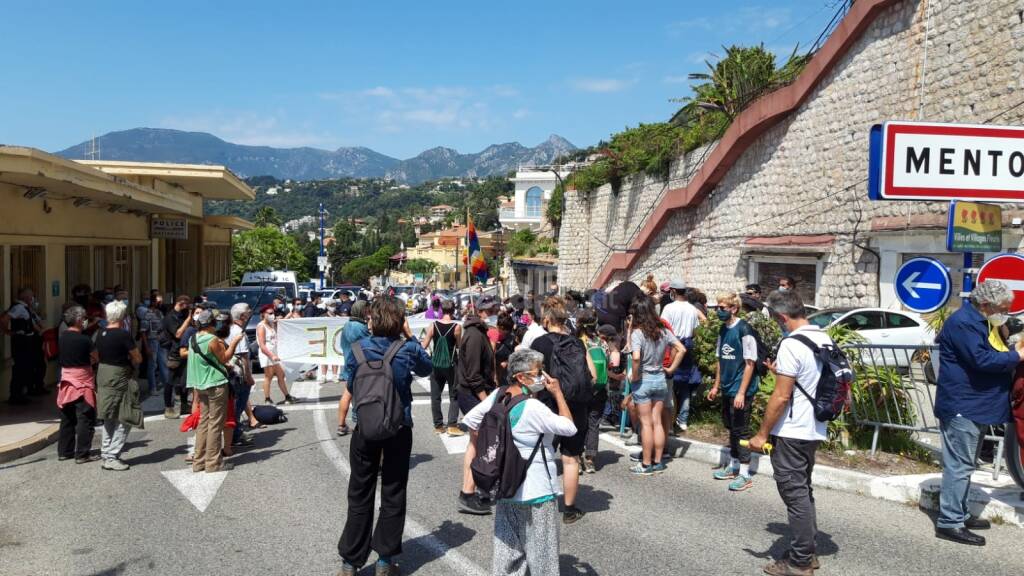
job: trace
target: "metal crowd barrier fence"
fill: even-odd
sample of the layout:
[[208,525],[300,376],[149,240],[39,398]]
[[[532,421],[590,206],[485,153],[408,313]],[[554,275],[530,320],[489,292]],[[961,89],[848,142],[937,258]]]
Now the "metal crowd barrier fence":
[[[902,430],[920,434],[940,434],[938,419],[934,415],[935,394],[938,370],[938,346],[856,344],[842,345],[854,368],[857,380],[854,386],[851,413],[854,425],[874,427],[870,455],[875,456],[882,428]],[[1001,433],[990,426],[988,432],[983,438],[984,442],[995,442],[993,479],[999,480],[1003,461],[1005,430]]]

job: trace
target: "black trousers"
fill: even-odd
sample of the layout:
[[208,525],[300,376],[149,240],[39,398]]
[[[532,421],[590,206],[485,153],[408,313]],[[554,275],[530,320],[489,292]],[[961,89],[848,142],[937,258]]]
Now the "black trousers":
[[165,408],[173,408],[174,402],[174,394],[176,390],[180,399],[180,414],[186,414],[191,412],[191,406],[188,402],[188,390],[186,387],[186,362],[182,361],[177,368],[171,369],[171,382],[165,385],[163,392]]
[[771,436],[773,450],[770,456],[778,491],[786,507],[791,534],[791,546],[787,555],[791,563],[803,567],[809,566],[816,551],[815,539],[817,534],[816,511],[811,480],[819,441],[803,440]]
[[40,340],[33,338],[14,336],[12,340],[12,357],[13,363],[11,374],[10,399],[24,399],[26,392],[41,393],[44,389],[44,383],[46,367]]
[[61,415],[58,442],[58,454],[62,457],[84,458],[88,455],[91,449],[94,433],[96,410],[86,402],[84,398],[79,398],[75,402],[66,404],[60,409]]
[[[402,541],[406,512],[406,497],[412,442],[412,429],[404,426],[395,437],[384,441],[374,442],[364,439],[357,424],[351,440],[349,458],[351,469],[348,488],[348,506],[346,523],[338,543],[339,555],[349,564],[361,568],[366,562],[371,548],[382,556],[396,556],[402,552]],[[375,528],[373,528],[375,495],[378,473],[381,478],[381,498],[380,509]]]
[[[459,415],[459,408],[457,400],[457,386],[455,382],[455,367],[448,368],[433,368],[430,378],[431,388],[431,406],[434,428],[444,425],[453,426],[457,424]],[[449,392],[448,422],[443,422],[442,405],[442,392],[447,384]]]
[[745,464],[750,462],[751,457],[750,450],[740,445],[740,440],[749,440],[751,436],[749,424],[751,413],[752,398],[747,398],[742,410],[735,409],[733,405],[735,397],[722,395],[722,414],[724,426],[729,430],[730,456]]

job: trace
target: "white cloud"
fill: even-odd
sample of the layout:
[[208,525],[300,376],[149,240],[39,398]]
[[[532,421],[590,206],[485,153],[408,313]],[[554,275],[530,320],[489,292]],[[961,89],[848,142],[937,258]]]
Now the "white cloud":
[[579,91],[595,93],[608,93],[621,91],[626,89],[635,82],[631,80],[625,80],[613,78],[576,78],[570,80],[570,85],[574,88]]
[[677,21],[672,22],[666,25],[670,32],[674,32],[678,33],[679,31],[696,29],[705,30],[711,30],[714,26],[711,20],[705,16]]
[[323,146],[330,147],[337,145],[339,139],[331,134],[310,129],[307,125],[298,128],[282,126],[286,123],[276,114],[265,114],[245,111],[237,112],[215,111],[208,114],[168,116],[157,121],[161,127],[189,131],[197,131],[210,133],[229,142],[246,145],[281,147]]
[[381,86],[377,87],[362,91],[365,96],[394,97],[394,91],[387,87]]
[[491,88],[491,91],[497,96],[504,98],[511,98],[516,97],[520,95],[520,91],[516,88],[512,86],[508,85],[500,84],[502,85],[496,85]]
[[521,108],[514,111],[512,115],[514,119],[524,119],[530,115],[530,110],[523,108]]

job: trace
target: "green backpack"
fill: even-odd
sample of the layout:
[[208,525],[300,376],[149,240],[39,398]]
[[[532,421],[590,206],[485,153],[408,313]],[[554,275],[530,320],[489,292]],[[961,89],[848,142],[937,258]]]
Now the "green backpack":
[[599,345],[592,345],[588,347],[588,352],[594,364],[597,377],[594,386],[594,390],[601,390],[606,388],[608,382],[607,361],[607,356],[603,348]]
[[453,359],[454,353],[449,345],[448,337],[455,330],[456,324],[453,323],[449,325],[449,332],[442,334],[440,330],[441,323],[435,322],[434,327],[433,341],[431,358],[433,368],[446,369],[453,367]]

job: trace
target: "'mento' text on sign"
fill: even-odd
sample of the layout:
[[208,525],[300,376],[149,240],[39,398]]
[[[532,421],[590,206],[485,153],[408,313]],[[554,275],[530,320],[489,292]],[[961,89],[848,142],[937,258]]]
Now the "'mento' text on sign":
[[944,200],[957,199],[1008,202],[1024,201],[1024,128],[922,123],[889,122],[872,130],[871,163],[871,198],[876,199],[901,200]]

